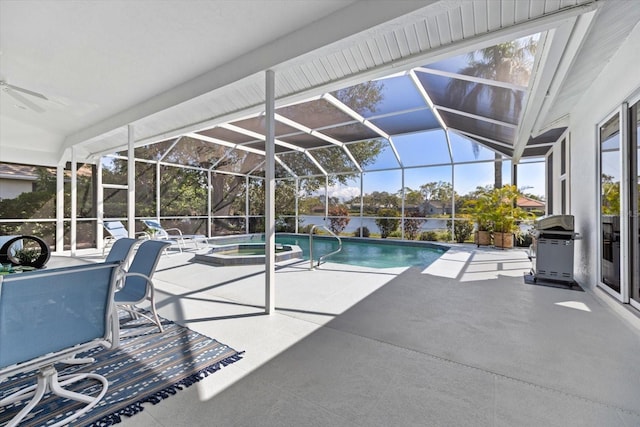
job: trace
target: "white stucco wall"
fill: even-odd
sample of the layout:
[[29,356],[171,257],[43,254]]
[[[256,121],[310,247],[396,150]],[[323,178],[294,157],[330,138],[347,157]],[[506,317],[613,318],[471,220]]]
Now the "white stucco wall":
[[[583,238],[576,242],[574,269],[574,277],[583,286],[594,287],[598,282],[597,270],[598,262],[598,245],[599,195],[597,169],[599,160],[598,156],[597,125],[633,95],[640,87],[640,25],[636,25],[631,34],[581,99],[570,114],[571,188],[571,213],[575,216],[576,230]],[[561,191],[558,186],[553,192]]]

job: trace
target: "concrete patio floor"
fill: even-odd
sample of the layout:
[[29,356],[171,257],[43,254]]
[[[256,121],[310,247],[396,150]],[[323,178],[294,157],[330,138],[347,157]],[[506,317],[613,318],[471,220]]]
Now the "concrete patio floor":
[[503,251],[458,244],[427,269],[370,269],[327,263],[318,270],[309,272],[307,262],[282,263],[276,271],[276,313],[264,315],[264,266],[218,267],[190,262],[193,253],[162,257],[155,277],[161,315],[245,352],[244,358],[154,406],[146,404],[143,412],[123,422],[122,426],[628,426],[640,426],[640,319],[597,290],[578,291],[526,284],[522,276],[531,268],[524,250]]

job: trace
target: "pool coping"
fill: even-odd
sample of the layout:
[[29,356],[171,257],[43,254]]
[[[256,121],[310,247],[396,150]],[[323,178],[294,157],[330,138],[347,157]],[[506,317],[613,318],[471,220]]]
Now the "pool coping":
[[[207,263],[219,266],[230,266],[247,265],[266,264],[266,254],[258,254],[254,255],[244,254],[240,255],[220,253],[249,247],[265,246],[264,242],[245,243],[213,244],[209,244],[209,251],[195,255],[194,261]],[[303,252],[299,246],[295,245],[276,245],[276,247],[288,248],[288,250],[280,252],[276,252],[274,255],[275,262],[287,261],[293,259],[302,258]]]

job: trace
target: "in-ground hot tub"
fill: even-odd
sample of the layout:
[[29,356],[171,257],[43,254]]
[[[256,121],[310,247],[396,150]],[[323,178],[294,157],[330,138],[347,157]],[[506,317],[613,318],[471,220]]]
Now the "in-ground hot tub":
[[[207,252],[203,254],[197,254],[194,261],[204,262],[220,266],[243,265],[265,264],[265,243],[230,243],[232,244],[215,245],[211,245],[211,249]],[[276,244],[275,262],[284,261],[297,258],[302,258],[302,250],[299,246],[293,245],[280,245]]]

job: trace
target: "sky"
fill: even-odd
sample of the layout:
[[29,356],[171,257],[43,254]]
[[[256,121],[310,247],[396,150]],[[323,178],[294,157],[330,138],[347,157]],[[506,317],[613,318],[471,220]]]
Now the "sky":
[[[405,186],[417,191],[421,185],[431,182],[451,182],[451,166],[441,164],[450,162],[449,152],[443,131],[430,131],[392,138],[405,169]],[[450,133],[453,157],[455,162],[477,162],[454,165],[454,185],[456,193],[463,195],[473,191],[479,186],[494,185],[494,152],[482,147],[475,153],[469,140],[456,134]],[[375,191],[384,191],[396,194],[402,187],[402,175],[400,170],[380,170],[399,166],[391,149],[387,148],[365,171],[363,189],[365,194]],[[544,197],[545,191],[545,168],[544,157],[532,163],[523,163],[519,165],[517,186],[524,192]],[[360,189],[360,181],[353,181],[347,186],[335,186],[329,189],[329,196],[338,198],[344,201],[359,195]],[[511,162],[506,160],[503,164],[503,183],[511,183]]]

